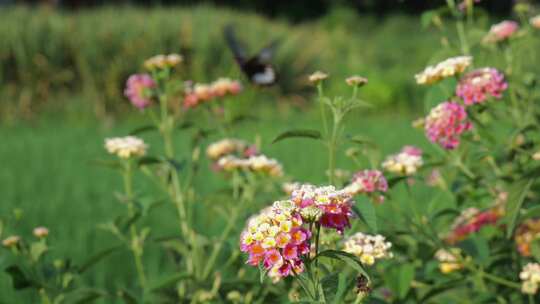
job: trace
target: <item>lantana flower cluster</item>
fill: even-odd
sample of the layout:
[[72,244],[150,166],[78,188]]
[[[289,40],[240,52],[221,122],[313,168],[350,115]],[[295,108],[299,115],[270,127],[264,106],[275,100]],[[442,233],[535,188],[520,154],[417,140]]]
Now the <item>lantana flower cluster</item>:
[[303,272],[304,266],[301,256],[310,252],[310,244],[311,232],[302,227],[303,221],[298,209],[291,201],[279,201],[274,203],[271,207],[264,209],[260,213],[249,220],[246,228],[241,235],[241,251],[249,254],[247,263],[253,266],[257,266],[261,263],[268,272],[268,276],[274,281],[278,281],[283,277]]
[[309,208],[312,209],[314,207],[322,211],[320,215],[320,219],[315,218],[312,220],[318,220],[323,227],[335,229],[338,233],[343,233],[344,229],[350,227],[350,218],[352,215],[351,207],[353,203],[352,196],[347,192],[343,190],[338,190],[333,186],[328,186],[318,187],[308,184],[304,184],[293,190],[290,199],[298,208],[303,209]]
[[496,206],[484,211],[481,211],[476,208],[467,208],[455,219],[450,232],[446,239],[449,244],[454,244],[467,238],[469,235],[478,231],[483,227],[487,225],[496,225],[499,220],[501,219],[504,214],[504,209],[500,206]]
[[245,170],[262,173],[275,177],[283,176],[283,169],[281,164],[276,160],[260,154],[256,146],[248,144],[244,141],[237,139],[224,139],[208,146],[207,151],[208,157],[214,162],[213,166],[216,170],[229,172],[237,170]]
[[451,248],[448,250],[440,248],[435,254],[435,258],[439,261],[439,268],[441,272],[445,274],[462,269],[465,266],[459,261],[459,257],[461,257],[461,250],[458,248]]
[[529,21],[532,27],[537,28],[535,29],[540,29],[540,15],[535,15],[537,16],[531,17]]
[[436,83],[443,79],[457,75],[463,73],[468,66],[472,63],[472,57],[468,56],[459,56],[450,58],[449,58],[441,62],[434,66],[429,66],[423,71],[415,75],[416,82],[419,84],[423,84],[428,85]]
[[385,198],[383,194],[388,190],[388,184],[386,179],[380,170],[364,170],[356,173],[353,177],[350,184],[343,189],[343,191],[351,195],[361,194],[365,194],[369,196],[377,202],[383,202]]
[[113,154],[123,159],[128,159],[132,157],[137,157],[144,156],[148,147],[143,140],[137,137],[133,136],[128,136],[124,137],[108,138],[105,141],[105,149],[109,152],[107,153]]
[[371,235],[358,232],[347,238],[343,245],[343,250],[356,256],[360,259],[361,263],[370,266],[374,264],[377,259],[390,258],[393,256],[390,250],[392,244],[386,241],[384,236],[380,235]]
[[499,23],[492,25],[488,33],[484,38],[484,42],[489,43],[495,43],[504,41],[508,39],[512,36],[518,31],[519,27],[518,22],[506,20]]
[[467,113],[462,105],[456,102],[446,101],[433,108],[425,119],[425,132],[430,141],[437,144],[446,149],[453,149],[459,146],[461,134],[471,129],[472,125],[467,118]]
[[461,79],[456,89],[456,95],[462,99],[465,105],[471,105],[477,103],[482,103],[489,97],[501,98],[502,92],[507,89],[508,85],[505,80],[504,75],[494,68],[481,68],[468,73],[463,77]]
[[126,83],[124,94],[131,102],[138,109],[142,110],[151,105],[152,101],[152,89],[156,87],[156,83],[149,74],[134,74],[129,77]]
[[226,78],[219,78],[219,79],[209,84],[199,83],[192,85],[187,86],[185,90],[185,94],[183,103],[185,108],[192,108],[197,106],[202,103],[207,102],[215,98],[222,98],[229,95],[236,95],[240,93],[242,89],[242,86],[239,81]]
[[148,59],[144,62],[144,67],[149,70],[153,70],[160,69],[169,68],[173,67],[177,65],[183,61],[183,57],[181,55],[177,54],[170,54],[166,55],[157,55],[152,57]]
[[519,276],[522,281],[522,287],[521,289],[523,293],[533,295],[537,293],[540,282],[540,264],[536,263],[527,263],[523,268],[519,275]]
[[409,176],[415,174],[418,170],[423,164],[422,155],[422,150],[416,147],[412,146],[405,146],[399,153],[389,156],[382,164],[383,168],[388,171],[396,174]]
[[520,226],[516,229],[515,240],[518,252],[523,256],[527,257],[531,256],[531,243],[540,238],[540,219],[529,219],[518,225]]

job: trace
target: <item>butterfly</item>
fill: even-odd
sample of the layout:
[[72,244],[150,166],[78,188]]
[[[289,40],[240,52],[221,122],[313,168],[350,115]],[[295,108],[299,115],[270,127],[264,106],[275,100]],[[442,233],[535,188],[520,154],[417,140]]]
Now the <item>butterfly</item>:
[[274,67],[270,62],[279,41],[277,39],[265,47],[258,53],[254,56],[248,57],[246,50],[242,43],[237,38],[231,25],[225,27],[224,32],[224,36],[227,43],[232,52],[237,63],[246,76],[253,84],[261,86],[271,86],[277,82],[278,75]]

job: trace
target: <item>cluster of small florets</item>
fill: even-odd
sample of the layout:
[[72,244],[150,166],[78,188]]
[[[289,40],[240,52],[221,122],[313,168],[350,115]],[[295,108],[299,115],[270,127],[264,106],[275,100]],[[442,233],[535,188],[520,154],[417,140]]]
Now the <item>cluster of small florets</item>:
[[487,225],[495,225],[500,220],[504,213],[504,209],[500,206],[497,206],[483,211],[481,211],[475,208],[467,208],[455,219],[450,232],[446,239],[449,244],[454,244],[467,238],[469,235],[478,231],[483,227]]
[[514,21],[510,21],[506,20],[501,22],[497,24],[492,25],[488,33],[484,38],[484,42],[489,43],[494,43],[504,41],[508,39],[512,36],[518,31],[519,27],[518,23]]
[[183,57],[181,55],[177,54],[171,54],[167,55],[157,55],[152,57],[148,59],[144,62],[144,67],[149,70],[153,70],[160,69],[169,68],[173,67],[177,65],[183,61]]
[[224,171],[247,170],[261,173],[276,177],[283,175],[283,169],[281,164],[276,160],[260,154],[256,146],[250,145],[244,141],[236,139],[224,139],[210,145],[207,149],[207,154],[210,159],[214,161],[213,167],[219,171]]
[[105,140],[105,147],[108,152],[117,156],[123,159],[127,159],[133,157],[138,157],[146,155],[147,146],[142,139],[134,136],[127,136],[125,137],[109,138]]
[[270,158],[264,155],[260,155],[250,156],[247,158],[240,158],[236,156],[232,155],[228,155],[220,158],[215,164],[215,168],[218,170],[228,171],[243,170],[247,170],[260,173],[266,174],[274,177],[278,177],[283,175],[283,167],[276,159]]
[[501,98],[502,92],[507,89],[508,85],[505,80],[504,75],[494,68],[482,68],[473,71],[465,75],[460,81],[456,89],[456,95],[464,100],[465,105],[470,105],[484,102],[489,97]]
[[540,283],[540,264],[536,263],[527,263],[523,268],[519,275],[519,276],[522,281],[522,287],[521,289],[523,293],[532,295],[536,294]]
[[239,139],[229,138],[225,138],[209,145],[206,151],[207,155],[210,159],[215,161],[224,156],[233,154],[236,155],[248,156],[256,154],[256,147],[251,147],[248,143],[244,141]]
[[446,274],[463,268],[463,264],[458,260],[461,255],[461,250],[458,248],[451,248],[448,250],[444,249],[440,249],[435,253],[435,257],[439,262],[439,268],[441,272]]
[[215,98],[220,98],[224,97],[228,95],[236,95],[240,93],[242,89],[242,87],[239,81],[226,78],[221,78],[210,84],[197,83],[197,84],[187,86],[185,90],[185,94],[183,103],[185,108],[192,108],[197,106],[202,103],[209,101]]
[[321,210],[320,218],[314,218],[310,220],[317,221],[324,227],[336,229],[339,233],[343,233],[344,229],[350,227],[350,218],[352,215],[351,207],[353,202],[350,194],[343,190],[338,190],[333,186],[328,186],[318,187],[308,184],[304,184],[293,190],[291,194],[291,200],[298,208],[303,209],[309,208],[308,210],[314,209],[313,207]]
[[531,256],[531,246],[534,241],[540,239],[540,219],[529,219],[518,225],[520,226],[516,229],[515,240],[518,252],[523,256],[527,257]]
[[20,237],[16,235],[12,235],[2,240],[2,245],[7,248],[11,248],[17,245],[21,242],[21,238]]
[[356,256],[360,259],[361,263],[370,266],[374,264],[377,259],[390,258],[393,256],[390,250],[392,243],[385,241],[385,237],[381,235],[371,235],[358,232],[346,239],[344,243],[343,250]]
[[429,66],[423,71],[415,75],[416,81],[419,84],[425,84],[427,85],[435,83],[445,78],[454,76],[462,73],[472,62],[472,57],[468,56],[459,56],[447,59],[441,62],[434,66]]
[[446,149],[454,149],[460,144],[460,135],[472,128],[472,124],[467,119],[467,113],[462,105],[456,102],[447,101],[440,104],[431,110],[425,120],[425,129],[426,135],[432,142],[437,144]]
[[124,95],[129,99],[134,106],[141,110],[151,105],[152,101],[152,90],[157,85],[150,75],[146,74],[134,74],[129,77],[126,83],[126,87],[124,91]]
[[315,72],[308,77],[309,81],[314,84],[317,84],[324,80],[328,78],[328,74],[324,72],[320,71],[317,71]]
[[251,218],[248,222],[246,229],[242,232],[240,244],[241,251],[249,254],[247,263],[253,266],[261,264],[268,272],[268,276],[277,281],[284,277],[301,273],[305,269],[301,257],[309,253],[310,249],[310,241],[311,235],[310,231],[302,227],[303,221],[295,205],[289,201],[278,201],[271,206],[261,211],[261,213]]
[[390,172],[402,175],[407,175],[407,176],[415,174],[418,170],[423,164],[422,155],[422,150],[416,147],[412,146],[406,146],[397,154],[391,155],[382,163],[382,167],[386,170]]
[[384,194],[388,189],[388,184],[386,179],[380,170],[364,170],[356,173],[353,177],[350,184],[343,189],[343,191],[351,195],[362,194],[366,194],[379,203],[384,201]]
[[531,17],[529,21],[532,27],[537,28],[535,29],[540,29],[540,15],[536,15],[538,16]]

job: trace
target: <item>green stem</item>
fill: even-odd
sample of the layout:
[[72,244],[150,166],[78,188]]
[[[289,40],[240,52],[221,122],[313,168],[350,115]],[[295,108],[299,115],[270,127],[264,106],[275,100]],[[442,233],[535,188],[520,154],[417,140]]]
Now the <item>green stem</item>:
[[[317,257],[319,253],[320,236],[321,226],[321,225],[318,221],[316,224],[315,245],[315,256]],[[318,290],[320,282],[319,281],[319,268],[318,270],[319,262],[318,264],[319,259],[316,259],[315,262],[315,290]]]
[[328,151],[329,155],[328,159],[329,183],[330,185],[334,185],[335,181],[335,156],[337,148],[337,142],[338,132],[340,125],[341,119],[337,116],[339,115],[334,115],[334,123],[331,136],[328,143]]
[[240,191],[240,183],[238,172],[234,172],[233,179],[233,194],[234,206],[236,206],[232,211],[227,225],[224,230],[212,252],[207,262],[204,270],[202,276],[202,280],[206,280],[213,268],[225,241],[237,223],[237,219],[241,210],[243,209],[244,203],[248,199],[241,199],[237,205],[235,200],[238,200]]
[[[140,285],[143,290],[143,294],[145,294],[146,288],[146,278],[143,264],[142,260],[143,250],[136,227],[133,222],[130,226],[130,236],[131,240],[130,249],[133,255],[136,269],[139,280]],[[124,182],[124,188],[128,201],[127,205],[128,207],[128,214],[129,218],[133,218],[135,215],[135,210],[133,193],[132,186],[132,166],[133,164],[131,159],[128,159],[125,163],[123,178]]]
[[318,86],[317,84],[318,97],[318,101],[320,108],[321,115],[323,122],[323,126],[325,134],[326,136],[328,133],[328,123],[326,115],[326,113],[323,100],[324,96],[323,88],[322,86],[322,82],[319,82]]

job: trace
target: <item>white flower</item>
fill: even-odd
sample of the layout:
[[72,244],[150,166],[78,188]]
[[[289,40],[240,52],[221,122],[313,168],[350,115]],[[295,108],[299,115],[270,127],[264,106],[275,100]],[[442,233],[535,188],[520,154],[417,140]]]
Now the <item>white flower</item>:
[[109,138],[105,140],[105,148],[110,154],[114,154],[121,158],[126,159],[135,156],[144,156],[148,147],[143,140],[137,137],[133,136],[127,136],[125,137]]
[[390,250],[392,244],[385,241],[385,237],[381,235],[371,235],[358,232],[345,240],[343,250],[356,256],[360,258],[360,261],[364,264],[369,265],[373,265],[377,259],[390,258],[393,256]]
[[226,138],[211,144],[207,148],[206,152],[208,157],[213,160],[218,159],[223,156],[229,154],[241,152],[247,147],[247,143],[241,140],[237,139],[232,139]]
[[456,57],[449,58],[441,62],[434,66],[429,66],[423,71],[415,75],[416,82],[419,84],[427,84],[427,85],[435,83],[445,78],[454,76],[463,72],[472,62],[472,57],[468,56],[460,56]]
[[405,175],[409,176],[415,174],[419,168],[423,165],[422,155],[420,150],[414,147],[406,146],[397,154],[391,155],[382,163],[382,167],[386,170],[393,173]]
[[536,263],[527,263],[523,268],[519,275],[519,276],[522,281],[522,292],[526,294],[534,294],[537,292],[540,281],[540,264]]

